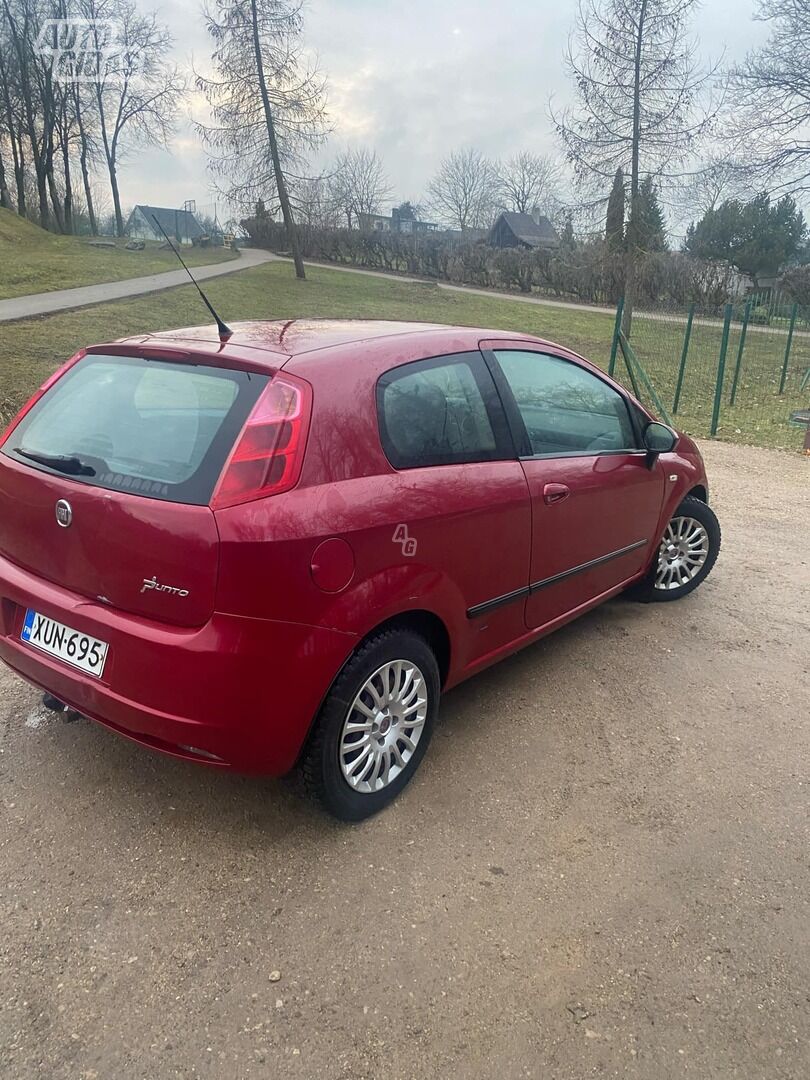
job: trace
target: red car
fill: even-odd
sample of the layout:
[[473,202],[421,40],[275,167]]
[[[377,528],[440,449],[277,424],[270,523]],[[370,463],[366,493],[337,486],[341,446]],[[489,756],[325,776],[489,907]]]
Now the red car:
[[700,454],[692,440],[653,420],[639,403],[597,368],[565,348],[517,333],[390,322],[297,321],[242,323],[225,342],[205,328],[150,335],[84,349],[43,385],[0,440],[0,658],[63,705],[149,747],[181,758],[239,771],[282,774],[300,762],[309,785],[332,814],[358,820],[380,809],[409,782],[428,746],[441,692],[631,586],[646,600],[678,600],[706,579],[721,543]]

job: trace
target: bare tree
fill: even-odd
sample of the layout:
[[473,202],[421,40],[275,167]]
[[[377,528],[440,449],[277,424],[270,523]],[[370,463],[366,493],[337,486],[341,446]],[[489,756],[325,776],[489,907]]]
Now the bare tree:
[[4,156],[10,146],[12,152],[16,175],[17,161],[14,117],[10,109],[6,108],[6,95],[10,93],[10,84],[7,73],[7,65],[3,56],[3,51],[7,48],[7,43],[4,24],[0,23],[0,95],[0,162],[0,207],[7,209],[12,209],[12,196],[9,187],[9,177]]
[[152,144],[166,145],[174,129],[179,105],[185,93],[185,82],[177,68],[167,62],[167,57],[173,45],[172,35],[154,14],[142,15],[131,0],[82,0],[84,16],[92,21],[95,48],[101,56],[106,45],[102,37],[106,20],[115,20],[120,48],[113,51],[99,67],[97,77],[93,82],[101,145],[108,172],[118,237],[124,235],[124,222],[118,182],[118,167],[124,154],[134,147]]
[[757,187],[770,186],[774,192],[798,193],[810,190],[810,3],[806,0],[761,0],[756,18],[770,25],[770,36],[764,45],[747,56],[746,60],[732,71],[731,82],[734,157],[738,171],[749,177],[750,186]]
[[303,25],[301,0],[216,0],[206,14],[208,30],[214,44],[213,63],[216,76],[197,75],[197,85],[207,98],[215,123],[198,126],[211,154],[211,165],[215,174],[226,181],[225,196],[245,207],[253,206],[259,198],[275,202],[280,206],[298,277],[306,277],[288,187],[288,175],[303,162],[303,152],[318,145],[326,133],[324,81],[316,69],[306,63],[301,42]]
[[391,198],[392,189],[381,160],[375,150],[362,147],[344,150],[336,159],[330,180],[330,188],[333,200],[345,217],[348,229],[360,225],[362,217],[380,213],[385,201]]
[[299,179],[291,190],[290,197],[296,212],[296,218],[301,224],[316,228],[331,229],[340,227],[343,216],[343,209],[336,201],[332,185],[333,177],[321,175],[314,177],[307,177]]
[[93,190],[93,167],[98,155],[96,137],[98,125],[98,115],[94,110],[94,94],[83,82],[75,81],[70,87],[79,145],[79,159],[84,196],[84,204],[91,235],[98,235],[98,226],[96,206],[97,202]]
[[40,224],[46,229],[51,223],[51,209],[49,203],[49,190],[57,217],[56,224],[61,229],[61,213],[56,195],[53,171],[55,110],[51,64],[48,57],[38,52],[35,46],[45,13],[38,0],[0,0],[7,35],[5,67],[9,69],[14,65],[14,76],[20,109],[19,121],[30,151],[35,174]]
[[730,199],[749,200],[756,192],[750,173],[727,156],[711,156],[690,175],[684,178],[684,183],[671,195],[670,204],[679,220],[686,222],[692,220],[718,208],[722,203]]
[[559,189],[562,171],[560,162],[547,155],[537,155],[527,151],[522,151],[497,167],[500,188],[499,199],[506,210],[521,213],[531,213],[536,207],[549,217],[556,213],[560,206]]
[[441,164],[437,173],[428,185],[428,194],[431,205],[443,219],[462,231],[469,228],[485,228],[491,224],[493,209],[497,202],[499,181],[496,169],[492,162],[476,149],[470,148],[451,153]]
[[565,60],[575,88],[575,105],[552,117],[572,167],[583,183],[607,192],[618,168],[629,177],[629,217],[626,233],[625,280],[625,332],[629,332],[634,300],[637,265],[641,254],[639,228],[641,178],[648,176],[658,186],[677,175],[684,162],[695,153],[716,112],[708,90],[716,69],[703,69],[698,62],[695,41],[688,35],[688,22],[699,0],[581,0],[575,35]]
[[16,209],[21,216],[27,213],[26,189],[26,157],[25,152],[23,110],[17,68],[17,58],[12,43],[10,30],[3,16],[5,12],[0,12],[0,139],[6,140],[11,152],[16,192]]
[[12,209],[12,201],[11,194],[9,189],[5,165],[3,157],[3,143],[0,139],[0,207],[7,209]]

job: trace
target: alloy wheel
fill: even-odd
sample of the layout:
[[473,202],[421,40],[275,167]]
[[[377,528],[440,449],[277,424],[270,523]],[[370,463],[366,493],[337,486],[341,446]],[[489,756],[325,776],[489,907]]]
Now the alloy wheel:
[[709,552],[709,536],[703,524],[694,518],[686,516],[672,518],[660,544],[655,584],[655,589],[668,591],[680,588],[692,581],[701,570],[706,562]]
[[415,751],[423,732],[428,712],[427,685],[423,674],[413,662],[399,658],[384,664],[368,678],[350,706],[340,739],[339,756],[343,777],[356,792],[369,793],[384,789],[406,768]]

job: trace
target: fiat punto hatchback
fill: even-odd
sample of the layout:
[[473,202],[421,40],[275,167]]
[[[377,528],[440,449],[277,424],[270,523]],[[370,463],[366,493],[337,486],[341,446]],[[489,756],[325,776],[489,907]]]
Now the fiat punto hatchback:
[[314,794],[336,816],[356,821],[380,809],[409,783],[428,747],[442,692],[629,587],[645,600],[679,600],[704,580],[718,555],[720,537],[700,453],[692,441],[655,421],[623,388],[585,360],[560,346],[515,333],[403,323],[300,321],[241,324],[225,341],[205,328],[143,336],[80,351],[37,392],[0,441],[0,658],[47,694],[53,706],[72,709],[152,749],[211,766],[280,775],[299,763]]

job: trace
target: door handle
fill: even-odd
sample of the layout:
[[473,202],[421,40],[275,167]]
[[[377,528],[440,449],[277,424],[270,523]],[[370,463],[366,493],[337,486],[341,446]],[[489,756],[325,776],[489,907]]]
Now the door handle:
[[546,483],[543,489],[543,496],[546,504],[552,504],[560,502],[567,498],[571,493],[568,485],[557,483]]

